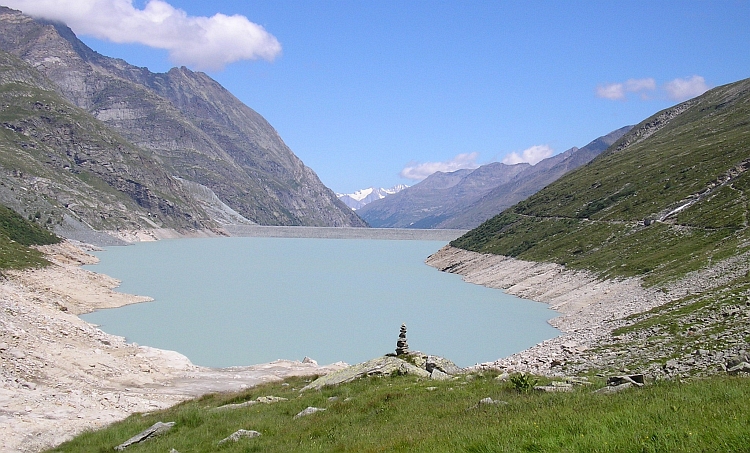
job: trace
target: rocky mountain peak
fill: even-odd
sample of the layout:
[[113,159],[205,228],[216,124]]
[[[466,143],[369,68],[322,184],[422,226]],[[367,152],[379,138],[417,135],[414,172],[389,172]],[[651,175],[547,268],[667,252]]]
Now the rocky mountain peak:
[[[45,90],[51,89],[66,102],[81,109],[76,115],[87,115],[93,130],[103,130],[124,144],[118,148],[131,150],[142,162],[137,171],[131,164],[113,165],[108,161],[120,159],[117,154],[82,157],[83,161],[101,165],[95,173],[109,189],[121,190],[112,181],[122,179],[133,182],[128,185],[155,193],[181,191],[182,195],[165,194],[164,199],[173,200],[175,207],[191,205],[192,218],[208,218],[198,223],[205,226],[214,224],[182,181],[197,184],[213,192],[221,203],[248,221],[266,225],[367,226],[362,220],[342,203],[288,147],[270,124],[206,74],[182,67],[160,74],[97,53],[81,42],[69,28],[62,24],[33,19],[19,12],[3,7],[0,11],[0,50],[17,57],[30,67],[28,79],[41,88],[40,80],[46,80]],[[73,148],[90,149],[89,143],[68,135],[65,139]],[[6,158],[2,171],[11,171],[13,166]],[[67,166],[77,171],[79,165],[74,158]],[[87,141],[97,141],[96,134],[85,134]],[[33,113],[28,111],[27,124],[34,123]],[[140,205],[146,200],[127,194]],[[143,221],[140,226],[152,227],[151,223]],[[223,206],[211,212],[227,211]],[[167,219],[174,226],[181,222]],[[164,175],[153,179],[156,172]]]

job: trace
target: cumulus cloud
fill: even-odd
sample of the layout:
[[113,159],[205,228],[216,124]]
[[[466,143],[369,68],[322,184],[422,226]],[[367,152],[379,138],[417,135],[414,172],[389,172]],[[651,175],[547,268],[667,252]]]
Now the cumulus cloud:
[[646,98],[650,92],[656,89],[656,81],[652,78],[645,78],[641,79],[629,79],[623,83],[615,83],[600,85],[597,87],[596,92],[597,96],[603,98],[613,100],[622,100],[626,98],[627,93],[639,93],[642,98]]
[[403,178],[420,181],[432,174],[439,171],[444,172],[450,172],[462,169],[473,169],[480,166],[475,162],[479,154],[476,152],[459,154],[449,161],[439,162],[411,163],[402,169],[399,175]]
[[683,101],[700,95],[707,91],[709,88],[703,77],[695,75],[689,78],[683,79],[678,78],[667,83],[664,88],[669,98],[675,101]]
[[277,39],[261,26],[250,21],[245,16],[217,14],[210,17],[188,16],[185,11],[175,8],[163,0],[149,0],[143,9],[134,8],[133,0],[5,0],[4,4],[35,17],[64,22],[77,34],[89,36],[118,43],[137,43],[156,48],[168,50],[171,60],[176,64],[190,66],[200,70],[220,70],[227,64],[242,60],[266,59],[271,62],[281,51],[281,46]]
[[551,156],[554,152],[552,148],[547,145],[536,145],[522,151],[521,153],[513,152],[505,156],[501,162],[507,165],[512,165],[520,163],[527,163],[534,165],[540,161]]

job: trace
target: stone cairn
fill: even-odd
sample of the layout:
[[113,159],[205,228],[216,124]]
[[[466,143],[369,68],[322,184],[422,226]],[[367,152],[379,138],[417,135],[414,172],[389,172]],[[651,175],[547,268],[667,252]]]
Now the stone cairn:
[[409,349],[406,336],[407,329],[405,324],[402,324],[400,330],[399,337],[397,341],[397,345],[395,351],[397,356],[407,354],[409,353]]

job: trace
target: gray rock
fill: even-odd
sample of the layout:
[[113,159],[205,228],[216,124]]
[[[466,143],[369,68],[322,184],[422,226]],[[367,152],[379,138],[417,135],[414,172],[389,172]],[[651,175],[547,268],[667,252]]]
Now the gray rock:
[[734,356],[733,356],[726,360],[726,367],[728,370],[737,366],[744,362],[750,362],[750,356],[743,352],[739,354]]
[[732,374],[736,374],[741,372],[744,373],[750,373],[750,363],[746,362],[742,362],[738,364],[737,364],[732,367],[727,369],[727,372]]
[[330,373],[315,380],[304,387],[300,391],[304,391],[312,389],[318,390],[326,386],[338,385],[343,383],[350,382],[356,379],[367,376],[389,376],[393,374],[408,374],[426,378],[431,375],[427,371],[417,367],[397,357],[385,356]]
[[574,387],[573,384],[561,382],[556,382],[551,383],[550,385],[540,386],[534,386],[534,389],[538,391],[549,392],[572,392]]
[[634,375],[615,376],[607,378],[607,386],[616,386],[626,384],[639,387],[645,385],[645,379],[643,374],[638,374]]
[[461,369],[451,361],[447,359],[442,357],[429,355],[426,359],[425,367],[426,371],[431,372],[435,369],[437,369],[449,375],[455,375],[460,373]]
[[174,426],[175,422],[169,422],[165,423],[161,422],[154,423],[154,425],[132,437],[114,448],[116,451],[122,451],[126,448],[134,444],[136,444],[155,437],[168,431]]
[[608,386],[598,389],[593,393],[606,394],[610,394],[619,392],[634,387],[634,386],[628,383],[624,383],[626,384],[622,384],[614,386]]
[[292,418],[296,419],[313,414],[317,412],[323,411],[327,410],[325,408],[311,407],[307,407],[307,408],[301,411]]
[[488,397],[481,399],[478,403],[479,406],[484,405],[506,405],[509,404],[505,401],[497,400],[491,398],[491,397]]
[[437,380],[446,380],[451,379],[451,376],[445,373],[439,369],[438,368],[434,368],[430,374],[430,379]]
[[240,403],[228,404],[211,409],[212,412],[227,410],[237,409],[251,406],[257,404],[269,404],[288,400],[287,398],[272,396],[262,396],[253,400],[247,401]]
[[228,442],[237,442],[244,438],[253,438],[261,436],[261,433],[257,431],[240,429],[229,436],[219,441],[217,445],[221,445]]
[[303,358],[302,363],[309,364],[318,365],[317,361],[307,356]]

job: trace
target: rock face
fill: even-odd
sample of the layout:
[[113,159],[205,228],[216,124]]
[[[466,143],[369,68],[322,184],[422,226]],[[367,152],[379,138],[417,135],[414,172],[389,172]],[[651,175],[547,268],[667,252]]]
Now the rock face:
[[[66,213],[97,228],[161,227],[195,228],[216,226],[216,220],[203,208],[215,196],[220,201],[216,208],[233,219],[242,218],[263,225],[365,226],[364,222],[346,206],[289,149],[268,122],[208,76],[182,67],[160,75],[96,53],[85,45],[65,25],[36,20],[8,8],[0,7],[0,50],[17,57],[3,56],[1,78],[8,108],[0,120],[11,139],[2,145],[2,154],[20,152],[26,162],[0,155],[4,182],[44,185],[39,190],[58,207],[57,218]],[[73,206],[76,194],[101,191],[106,220],[91,213],[99,210]],[[197,197],[196,187],[210,191]],[[22,110],[20,116],[14,111],[17,103]],[[129,210],[137,210],[137,215],[127,216]],[[24,203],[16,197],[15,204]]]
[[513,165],[508,165],[496,162],[484,165],[474,170],[464,169],[449,173],[437,172],[419,183],[390,196],[361,207],[357,212],[373,227],[402,228],[453,228],[464,229],[473,228],[507,208],[528,197],[565,174],[591,161],[630,129],[629,125],[598,138],[582,148],[574,148],[541,161],[533,166],[525,163]]

